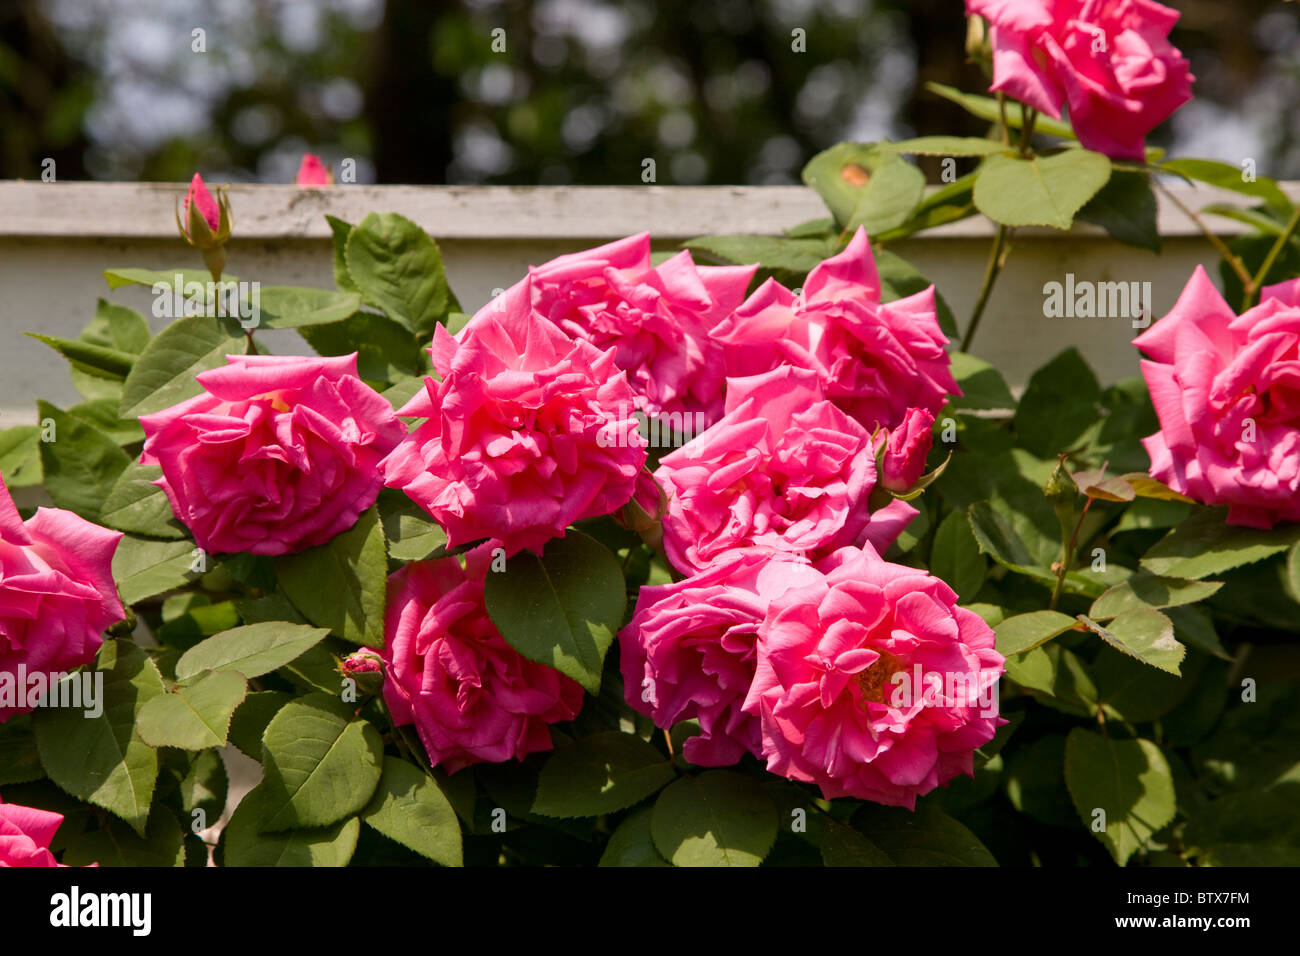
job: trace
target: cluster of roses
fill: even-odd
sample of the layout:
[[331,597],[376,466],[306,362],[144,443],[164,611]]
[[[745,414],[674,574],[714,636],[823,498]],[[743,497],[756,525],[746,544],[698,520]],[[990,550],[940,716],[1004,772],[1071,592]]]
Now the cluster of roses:
[[[662,520],[665,551],[681,582],[644,588],[619,644],[628,700],[664,727],[697,718],[701,732],[686,743],[686,759],[708,766],[734,762],[750,751],[783,776],[819,783],[827,796],[852,795],[900,805],[971,767],[973,749],[991,738],[999,720],[979,700],[1003,669],[990,629],[935,577],[879,558],[917,511],[885,489],[907,492],[923,472],[935,413],[956,390],[935,312],[933,289],[885,305],[866,234],[859,232],[844,251],[812,271],[798,296],[771,279],[745,299],[755,267],[697,267],[686,252],[653,267],[645,234],[537,266],[475,315],[455,337],[439,327],[430,350],[437,374],[399,411],[356,377],[355,358],[240,356],[198,377],[205,394],[143,419],[145,462],[159,464],[174,512],[209,551],[283,555],[327,541],[351,526],[385,486],[400,488],[446,530],[449,548],[475,545],[466,555],[407,564],[391,577],[386,629],[384,696],[398,724],[414,723],[431,760],[451,772],[476,762],[509,760],[551,747],[548,724],[575,717],[583,700],[579,684],[511,649],[486,614],[483,585],[494,555],[541,549],[577,521],[617,513],[631,502]],[[650,472],[638,414],[710,423]],[[893,675],[915,670],[924,685],[969,674],[968,693],[936,699],[920,689],[905,704],[891,698]],[[409,434],[398,419],[422,419]]]

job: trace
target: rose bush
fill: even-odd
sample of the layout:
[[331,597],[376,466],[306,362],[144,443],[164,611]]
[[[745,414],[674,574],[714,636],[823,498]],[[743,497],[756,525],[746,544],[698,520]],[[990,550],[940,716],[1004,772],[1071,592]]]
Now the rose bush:
[[[1300,849],[1295,799],[1300,601],[1295,233],[1300,214],[1275,182],[1207,161],[1166,160],[1140,149],[1149,127],[1183,99],[1186,68],[1165,41],[1173,15],[1153,3],[982,3],[970,55],[991,74],[998,100],[931,87],[992,124],[987,137],[836,145],[804,169],[831,214],[776,236],[699,236],[660,260],[643,234],[539,264],[471,316],[452,293],[435,240],[399,214],[330,221],[335,289],[268,287],[238,316],[192,290],[159,332],[129,306],[103,300],[80,337],[36,336],[67,357],[85,401],[65,409],[38,402],[38,423],[0,432],[0,464],[9,480],[0,513],[0,862],[78,865],[991,865],[1296,863]],[[1260,201],[1243,215],[1262,230],[1224,245],[1223,299],[1198,270],[1174,310],[1136,338],[1145,376],[1102,385],[1076,350],[1062,352],[1015,390],[973,351],[980,318],[1022,226],[1068,227],[1083,217],[1125,243],[1157,249],[1153,190],[1162,174],[1214,181]],[[932,283],[890,249],[892,241],[979,213],[995,224],[986,277],[963,328]],[[180,230],[218,282],[234,222],[228,197],[196,181]],[[75,672],[35,708],[16,704],[17,679],[30,670]],[[910,153],[940,155],[970,170],[927,195]],[[175,270],[109,269],[108,280],[173,298]],[[223,747],[259,763],[260,783],[229,802]]]

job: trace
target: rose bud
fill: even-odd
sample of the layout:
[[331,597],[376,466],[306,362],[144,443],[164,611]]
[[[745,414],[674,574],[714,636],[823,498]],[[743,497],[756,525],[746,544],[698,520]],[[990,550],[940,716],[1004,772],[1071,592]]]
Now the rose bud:
[[370,650],[362,650],[353,653],[341,662],[340,671],[344,677],[352,678],[359,690],[368,695],[377,695],[382,692],[384,680],[384,667],[382,657]]
[[328,186],[334,184],[334,178],[329,169],[324,165],[319,157],[313,154],[307,153],[303,157],[294,183],[299,186],[311,187]]
[[214,278],[218,282],[225,265],[224,244],[230,238],[233,221],[228,197],[223,189],[219,188],[215,199],[205,185],[199,173],[195,173],[185,200],[186,216],[184,222],[177,210],[176,217],[178,229],[187,243],[201,251],[205,264]]
[[907,410],[901,424],[890,432],[885,446],[881,472],[882,484],[886,489],[896,492],[906,492],[914,487],[925,470],[926,459],[932,444],[934,417],[928,410],[913,407]]

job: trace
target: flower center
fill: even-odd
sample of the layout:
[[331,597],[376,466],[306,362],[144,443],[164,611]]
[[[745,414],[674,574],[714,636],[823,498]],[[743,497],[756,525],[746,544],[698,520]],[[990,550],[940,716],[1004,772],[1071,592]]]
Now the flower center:
[[864,701],[884,703],[884,687],[902,666],[902,662],[893,655],[881,650],[880,657],[866,669],[857,675],[857,680]]

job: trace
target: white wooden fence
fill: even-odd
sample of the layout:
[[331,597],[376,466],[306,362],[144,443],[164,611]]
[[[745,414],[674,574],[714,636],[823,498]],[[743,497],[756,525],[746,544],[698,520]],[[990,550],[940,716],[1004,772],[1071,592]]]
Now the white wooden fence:
[[[662,249],[688,238],[713,233],[771,233],[827,213],[813,191],[797,187],[455,187],[337,186],[321,190],[281,186],[235,186],[230,189],[236,232],[228,248],[228,271],[244,280],[332,288],[328,213],[355,223],[372,211],[399,211],[427,229],[442,246],[448,276],[463,305],[472,311],[522,275],[529,264],[647,229]],[[175,233],[173,204],[185,194],[185,184],[137,184],[4,182],[0,184],[0,428],[34,421],[34,398],[65,404],[77,401],[62,358],[21,330],[75,337],[102,296],[136,307],[153,322],[149,290],[129,287],[109,293],[101,273],[106,267],[200,267],[199,257]],[[1073,273],[1077,281],[1151,281],[1156,316],[1169,309],[1197,262],[1216,270],[1215,251],[1180,211],[1162,198],[1158,217],[1165,248],[1161,256],[1119,244],[1094,227],[1081,225],[1069,234],[1037,229],[1018,230],[1006,270],[997,283],[972,351],[1000,367],[1013,386],[1022,385],[1029,372],[1070,344],[1079,347],[1105,383],[1137,373],[1137,354],[1129,343],[1135,332],[1126,318],[1045,318],[1043,286]],[[978,216],[889,246],[934,280],[963,325],[976,299],[993,231]],[[1191,208],[1244,198],[1210,189],[1170,186]],[[277,352],[307,351],[293,332],[276,332],[269,343]],[[1244,230],[1236,222],[1208,217],[1224,236]],[[1300,182],[1285,188],[1300,198]]]

